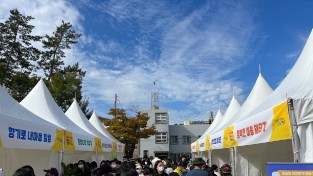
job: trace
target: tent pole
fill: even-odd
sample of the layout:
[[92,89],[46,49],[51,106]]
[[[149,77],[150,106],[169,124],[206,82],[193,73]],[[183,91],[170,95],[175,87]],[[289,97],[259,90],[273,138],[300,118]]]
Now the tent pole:
[[297,132],[298,127],[295,114],[293,100],[292,98],[288,98],[287,103],[288,101],[289,120],[290,118],[291,125],[290,123],[292,130],[292,144],[294,155],[294,163],[296,163],[300,162],[300,141],[299,136]]
[[210,168],[212,165],[212,151],[210,148],[208,151],[208,156],[209,164],[208,162]]
[[62,164],[64,161],[64,155],[65,141],[65,130],[63,130],[63,135],[62,139],[63,137],[62,148],[59,152],[60,159],[59,162],[60,162],[59,165],[60,175],[63,175],[64,171],[64,167],[63,169]]
[[230,157],[230,163],[232,170],[232,175],[234,175],[235,171],[234,173],[235,168],[234,170],[235,166],[235,155],[234,151],[235,153],[234,147],[230,147],[230,155],[231,159]]

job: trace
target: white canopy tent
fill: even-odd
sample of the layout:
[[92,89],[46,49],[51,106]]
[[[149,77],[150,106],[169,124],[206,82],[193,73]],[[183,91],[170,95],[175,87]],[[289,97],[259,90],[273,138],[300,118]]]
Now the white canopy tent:
[[[209,134],[213,134],[217,131],[221,129],[227,121],[231,120],[232,118],[236,118],[234,115],[239,111],[241,107],[239,103],[236,99],[237,98],[233,97],[222,119],[214,129],[213,128]],[[213,152],[212,150],[211,158],[211,162],[220,165],[218,164],[225,163],[229,163],[230,159],[228,150],[214,150]],[[206,137],[206,141],[207,140],[211,141],[211,146],[213,143],[218,146],[223,145],[223,140],[221,136],[208,135],[211,137],[208,139]],[[205,144],[205,140],[203,141]],[[211,150],[210,146],[209,149],[210,150]]]
[[112,153],[112,149],[113,141],[109,139],[102,134],[95,128],[92,125],[82,111],[76,99],[75,98],[73,102],[71,105],[68,109],[65,114],[71,121],[81,127],[84,131],[93,135],[97,137],[97,144],[101,149],[101,151],[97,153],[96,158],[96,159],[99,163],[100,161],[106,159],[111,158]]
[[[89,121],[93,126],[95,128],[102,134],[111,140],[115,142],[116,146],[116,153],[114,154],[117,159],[122,160],[122,158],[124,155],[124,149],[125,145],[112,136],[106,129],[103,124],[99,119],[95,112],[95,110],[92,115],[89,120]],[[113,147],[114,149],[114,146]]]
[[[236,153],[235,154],[236,151],[233,147],[229,152],[228,148],[231,147],[230,144],[231,137],[229,135],[229,126],[230,126],[235,123],[244,120],[244,117],[248,114],[255,108],[263,102],[273,91],[261,74],[260,72],[259,75],[250,93],[240,109],[234,116],[236,118],[231,118],[230,120],[226,122],[224,127],[220,128],[223,130],[217,132],[216,134],[212,134],[212,136],[219,136],[223,138],[223,145],[221,146],[217,146],[213,144],[212,143],[211,148],[215,149],[219,149],[218,152],[224,151],[226,154],[228,150],[228,154],[231,161],[227,163],[231,163],[234,169],[235,163],[235,158],[243,160],[245,158],[240,158],[240,156],[235,157]],[[216,163],[219,164],[219,165],[224,163]],[[220,149],[223,148],[225,149]]]
[[61,128],[46,121],[37,116],[23,107],[8,94],[3,87],[0,86],[0,138],[0,167],[4,169],[3,175],[11,175],[17,169],[25,165],[32,165],[37,175],[43,174],[43,168],[54,167],[58,168],[59,164],[58,151],[62,149],[63,131]]
[[[222,126],[225,122],[223,121],[228,121],[232,118],[234,118],[234,115],[239,111],[240,107],[240,105],[234,96],[233,97],[223,117],[221,116],[217,116],[215,120],[214,120],[212,124],[205,133],[205,134],[200,137],[195,143],[195,146],[193,146],[194,142],[192,145],[192,151],[200,152],[202,153],[198,153],[198,155],[204,157],[205,159],[209,159],[209,163],[217,163],[217,164],[221,163],[225,163],[229,162],[230,157],[229,156],[229,152],[227,151],[218,150],[214,151],[214,154],[211,153],[211,149],[208,144],[209,141],[217,145],[223,145],[222,141],[223,141],[222,137],[218,136],[219,137],[208,135],[210,134],[214,134],[219,128],[220,130]],[[205,152],[203,153],[201,152],[209,150],[209,152]],[[202,156],[205,155],[207,156]]]
[[65,163],[74,163],[81,159],[88,160],[88,161],[92,160],[93,152],[99,150],[95,144],[95,136],[87,133],[74,123],[70,120],[67,117],[56,103],[50,93],[48,89],[41,79],[37,84],[26,97],[19,103],[32,112],[40,117],[61,128],[65,129],[65,137],[63,158]]
[[223,118],[223,114],[221,112],[219,108],[214,119],[212,123],[200,138],[193,143],[191,145],[191,150],[192,152],[203,151],[208,150],[204,148],[206,147],[200,147],[200,146],[198,147],[196,146],[198,142],[199,145],[199,141],[201,141],[205,140],[208,135],[218,124],[222,119]]
[[296,162],[313,162],[313,156],[312,142],[313,136],[313,114],[313,107],[312,103],[313,95],[313,35],[312,31],[307,42],[299,58],[289,73],[273,93],[268,96],[264,101],[250,112],[242,116],[242,121],[237,122],[230,126],[227,134],[230,139],[230,146],[237,147],[236,175],[250,176],[253,175],[266,175],[266,162],[289,162],[294,160]]
[[[313,108],[312,104],[313,92],[313,52],[313,35],[312,31],[301,54],[297,61],[286,77],[270,96],[259,106],[249,114],[249,119],[246,120],[240,123],[234,124],[234,134],[236,143],[240,146],[246,146],[244,147],[238,147],[238,154],[250,159],[249,166],[246,170],[251,174],[256,175],[265,175],[265,163],[273,160],[273,154],[276,160],[283,161],[293,161],[291,160],[302,162],[313,162],[313,151],[312,146],[313,132],[312,128],[313,122],[312,114]],[[268,123],[267,128],[260,134],[239,139],[236,137],[238,131],[240,134],[240,129],[249,124],[258,123],[263,121]],[[265,146],[269,149],[258,154],[263,158],[258,158],[258,162],[252,159],[251,154],[246,154],[245,149],[249,147],[256,151],[260,146]],[[293,135],[291,133],[289,118],[291,119],[294,129]],[[273,153],[275,148],[280,153]],[[248,163],[239,163],[239,165],[245,165]],[[292,145],[294,148],[294,155],[292,152]],[[290,139],[293,136],[293,144]],[[244,169],[238,169],[238,171],[245,170]],[[285,141],[277,141],[286,139]],[[287,102],[287,97],[290,100]]]

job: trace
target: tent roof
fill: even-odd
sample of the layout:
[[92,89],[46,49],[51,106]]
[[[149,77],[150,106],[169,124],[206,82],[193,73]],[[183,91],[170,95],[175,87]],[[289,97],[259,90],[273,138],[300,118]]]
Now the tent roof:
[[95,112],[96,111],[94,111],[90,119],[89,120],[89,121],[93,126],[95,128],[101,133],[108,138],[113,141],[119,143],[121,143],[108,132],[102,123],[99,119]]
[[204,133],[199,139],[199,140],[204,138],[218,125],[221,120],[222,120],[223,116],[219,108],[214,119],[212,123]]
[[48,126],[59,129],[60,128],[39,117],[33,113],[28,110],[20,104],[8,94],[6,90],[1,86],[0,87],[0,95],[1,99],[0,104],[0,114],[2,115],[9,116],[16,119],[23,120],[31,122],[42,125]]
[[301,99],[302,98],[308,98],[313,99],[313,90],[312,92],[313,84],[313,53],[312,55],[313,47],[313,30],[311,33],[303,49],[301,54],[293,67],[285,78],[281,83],[274,91],[271,95],[266,98],[266,100],[256,108],[249,114],[250,117],[266,109],[269,109],[286,100],[287,97],[297,98]]
[[82,111],[76,99],[75,98],[73,102],[71,105],[68,109],[65,114],[72,122],[80,126],[83,130],[100,138],[101,140],[102,138],[102,142],[113,142],[102,134],[89,122],[87,118]]
[[272,89],[260,73],[250,93],[238,112],[236,113],[235,118],[230,119],[225,125],[224,128],[225,128],[231,125],[236,122],[238,122],[244,120],[245,116],[248,114],[265,100],[273,91]]
[[87,135],[91,137],[94,137],[85,133],[82,133],[82,129],[76,125],[70,120],[68,119],[61,109],[56,103],[50,93],[43,80],[40,80],[27,96],[21,101],[21,105],[22,105],[26,108],[42,118],[66,130],[79,134]]
[[224,128],[227,123],[234,118],[238,118],[234,116],[240,109],[241,107],[239,103],[235,97],[233,95],[233,97],[223,117],[221,120],[222,121],[219,121],[217,126],[213,128],[210,132],[212,134]]

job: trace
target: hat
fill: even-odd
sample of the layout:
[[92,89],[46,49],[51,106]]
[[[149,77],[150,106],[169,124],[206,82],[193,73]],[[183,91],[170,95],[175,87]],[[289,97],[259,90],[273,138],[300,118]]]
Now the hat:
[[44,170],[44,172],[50,173],[54,175],[55,176],[59,176],[58,170],[56,168],[52,168],[50,169]]
[[137,170],[138,169],[140,168],[141,170],[142,166],[138,163],[135,165]]
[[222,165],[222,167],[220,169],[221,173],[231,173],[231,166],[227,164],[226,164]]
[[151,161],[153,168],[156,162],[157,161],[162,160],[160,158],[156,157]]
[[205,161],[201,158],[195,158],[192,162],[193,165],[201,165],[205,164]]

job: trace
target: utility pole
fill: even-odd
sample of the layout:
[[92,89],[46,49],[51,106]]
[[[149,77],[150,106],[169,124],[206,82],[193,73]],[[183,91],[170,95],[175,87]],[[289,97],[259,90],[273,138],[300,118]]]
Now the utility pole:
[[115,113],[114,117],[116,118],[116,111],[118,98],[117,94],[115,94],[114,103],[114,109]]

